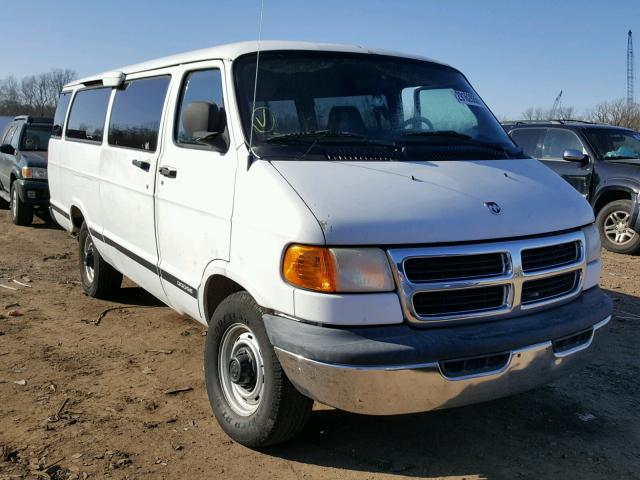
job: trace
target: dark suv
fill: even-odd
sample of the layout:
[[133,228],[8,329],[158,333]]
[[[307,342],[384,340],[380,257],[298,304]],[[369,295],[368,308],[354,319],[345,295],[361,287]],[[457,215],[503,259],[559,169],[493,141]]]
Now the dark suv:
[[589,201],[594,210],[603,245],[608,250],[619,253],[637,253],[640,249],[640,207],[639,203],[640,181],[640,133],[625,128],[579,121],[528,121],[503,124],[505,129],[517,144],[529,155],[541,161],[559,174]]
[[42,208],[46,213],[49,203],[49,194],[47,168],[47,148],[52,129],[53,122],[52,118],[36,118],[28,116],[17,116],[5,129],[0,138],[0,203],[5,202],[10,204],[12,220],[19,225],[30,225],[33,219],[34,208]]

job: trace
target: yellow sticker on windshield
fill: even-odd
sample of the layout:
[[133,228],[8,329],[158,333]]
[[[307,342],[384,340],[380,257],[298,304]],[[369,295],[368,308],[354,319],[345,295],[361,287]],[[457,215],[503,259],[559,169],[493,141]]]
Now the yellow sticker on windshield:
[[275,117],[268,107],[263,107],[255,108],[253,115],[253,127],[257,132],[262,133],[267,133],[273,131],[275,127],[276,121]]

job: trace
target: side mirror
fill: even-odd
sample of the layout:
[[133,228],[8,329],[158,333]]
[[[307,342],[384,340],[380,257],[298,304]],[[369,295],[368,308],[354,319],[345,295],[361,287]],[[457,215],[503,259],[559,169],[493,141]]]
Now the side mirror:
[[3,144],[1,145],[0,146],[0,153],[6,154],[13,155],[15,154],[15,150],[13,146],[9,144]]
[[563,159],[566,161],[585,163],[589,159],[588,155],[583,154],[582,151],[575,149],[566,149],[563,154]]

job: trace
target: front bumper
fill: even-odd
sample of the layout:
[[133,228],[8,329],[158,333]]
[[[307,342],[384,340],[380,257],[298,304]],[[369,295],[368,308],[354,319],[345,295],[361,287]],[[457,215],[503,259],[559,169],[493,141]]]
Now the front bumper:
[[[265,314],[265,325],[278,357],[289,379],[302,393],[322,403],[351,412],[375,415],[411,413],[466,405],[510,395],[540,386],[584,367],[598,350],[611,317],[611,301],[596,287],[582,294],[577,300],[557,308],[526,316],[481,324],[420,330],[405,326],[340,329],[309,325]],[[484,361],[485,368],[451,370],[450,366],[471,365],[482,366]]]
[[50,196],[48,182],[49,181],[37,180],[19,179],[14,182],[18,190],[18,194],[21,201],[28,204],[44,205],[48,205]]

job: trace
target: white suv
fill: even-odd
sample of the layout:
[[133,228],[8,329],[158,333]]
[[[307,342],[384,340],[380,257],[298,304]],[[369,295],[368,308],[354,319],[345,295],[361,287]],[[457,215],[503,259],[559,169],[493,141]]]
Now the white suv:
[[378,415],[409,413],[478,402],[536,387],[583,365],[591,356],[611,315],[611,303],[598,287],[600,243],[589,204],[554,172],[526,156],[516,147],[460,71],[430,60],[351,46],[274,42],[253,42],[226,45],[152,61],[72,82],[63,89],[48,152],[52,213],[61,226],[78,234],[82,285],[88,296],[115,296],[124,274],[176,310],[209,326],[205,352],[206,382],[212,409],[225,432],[247,446],[260,447],[284,441],[303,429],[314,400],[348,411]]

